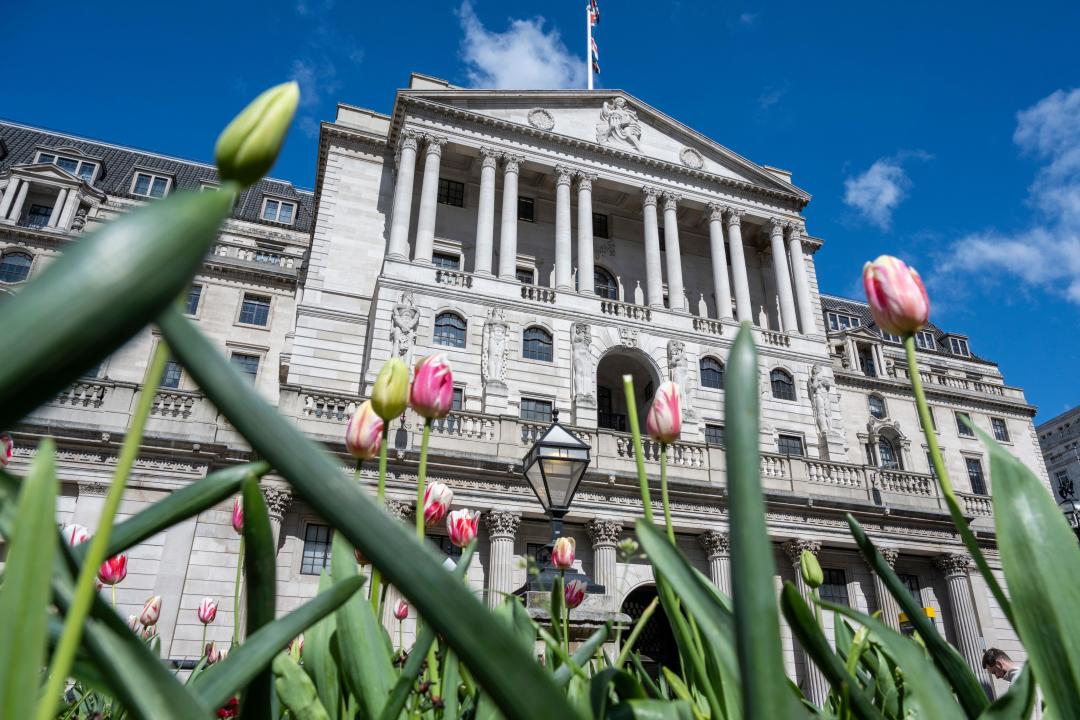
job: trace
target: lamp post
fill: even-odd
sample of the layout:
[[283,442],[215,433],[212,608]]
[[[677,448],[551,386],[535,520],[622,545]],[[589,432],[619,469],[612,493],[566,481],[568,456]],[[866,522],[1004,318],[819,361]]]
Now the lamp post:
[[1073,481],[1067,477],[1059,480],[1058,494],[1061,499],[1058,504],[1076,535],[1080,540],[1080,502],[1077,498],[1074,490]]

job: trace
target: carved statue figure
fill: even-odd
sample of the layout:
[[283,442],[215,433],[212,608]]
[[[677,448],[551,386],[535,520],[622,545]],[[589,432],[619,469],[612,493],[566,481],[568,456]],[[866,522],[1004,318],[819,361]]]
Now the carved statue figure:
[[593,363],[590,347],[591,343],[591,329],[589,325],[584,323],[574,323],[572,330],[572,363],[574,390],[575,397],[592,400],[594,398]]
[[419,312],[414,303],[413,294],[407,291],[402,293],[401,300],[393,307],[392,316],[391,341],[393,345],[394,357],[399,357],[410,365],[412,348],[416,341],[416,331],[419,321]]
[[677,385],[682,397],[683,413],[684,419],[693,417],[693,404],[689,385],[687,381],[687,362],[684,343],[677,340],[670,340],[667,346],[668,367],[670,379]]
[[501,308],[496,307],[491,310],[484,327],[486,348],[482,356],[482,373],[486,384],[504,385],[508,348],[509,327],[504,318],[504,314]]
[[628,143],[639,151],[642,131],[640,122],[635,111],[628,107],[624,98],[617,97],[603,103],[601,111],[601,118],[603,122],[597,124],[597,142],[604,143],[609,142],[613,136]]
[[829,435],[832,427],[831,391],[833,386],[833,380],[825,371],[823,366],[816,365],[812,368],[809,383],[809,392],[813,408],[816,423],[819,434],[826,439]]

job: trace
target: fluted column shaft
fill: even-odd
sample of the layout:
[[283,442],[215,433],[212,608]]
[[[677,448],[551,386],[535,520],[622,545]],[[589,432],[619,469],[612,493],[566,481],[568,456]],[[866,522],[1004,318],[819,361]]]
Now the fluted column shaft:
[[677,221],[677,204],[679,196],[672,193],[664,193],[664,233],[669,305],[670,309],[678,311],[686,311],[685,302]]
[[784,229],[782,223],[773,219],[770,225],[770,239],[776,288],[780,303],[782,329],[786,332],[798,332],[798,327],[792,291],[791,281],[783,238]]
[[22,180],[14,177],[9,179],[8,185],[6,187],[2,198],[0,198],[0,219],[7,219],[10,210],[19,191],[19,186]]
[[485,514],[485,523],[488,529],[490,544],[490,556],[488,566],[487,605],[493,608],[501,605],[505,598],[513,592],[513,561],[515,536],[520,523],[520,516],[504,511],[492,511]]
[[57,199],[52,209],[48,223],[48,227],[53,228],[57,227],[67,199],[68,195],[71,191],[69,188],[61,188],[58,194]]
[[663,307],[663,285],[657,214],[658,191],[650,187],[642,187],[643,216],[647,286],[647,300],[650,307]]
[[787,229],[788,235],[788,250],[798,306],[798,315],[803,335],[816,333],[815,314],[812,307],[809,286],[809,279],[802,246],[802,233],[796,225],[789,225]]
[[590,521],[586,526],[593,547],[594,581],[598,584],[604,586],[605,592],[613,607],[618,593],[617,582],[617,567],[616,546],[622,531],[621,523],[609,520],[596,519]]
[[486,148],[481,148],[482,159],[481,178],[475,246],[474,273],[482,275],[491,275],[493,244],[496,171],[498,159],[496,151]]
[[[820,550],[820,542],[796,539],[784,543],[784,548],[795,569],[796,584],[800,594],[810,607],[814,607],[814,594],[812,589],[804,580],[800,571],[800,561],[801,555],[804,550],[811,552],[816,556]],[[828,696],[829,686],[824,676],[813,660],[810,654],[803,649],[803,653],[806,672],[806,684],[805,693],[812,703],[819,707],[823,706]]]
[[721,319],[729,319],[733,318],[727,260],[724,244],[722,215],[723,207],[717,204],[710,204],[707,208],[709,215],[710,252],[711,256],[717,317]]
[[748,321],[753,321],[753,314],[750,297],[747,269],[741,231],[741,225],[742,211],[729,209],[726,213],[728,237],[728,247],[731,259],[732,277],[735,292],[736,308],[736,318],[739,322]]
[[442,145],[446,139],[429,136],[426,139],[426,149],[414,253],[414,261],[429,264],[432,260],[438,193]]
[[934,567],[942,573],[946,581],[948,598],[952,613],[953,624],[956,631],[958,650],[992,698],[992,685],[988,674],[982,667],[982,657],[984,650],[984,643],[979,631],[972,595],[969,576],[971,561],[966,554],[946,554],[934,558]]
[[560,290],[573,290],[572,278],[571,191],[572,172],[569,168],[562,166],[556,166],[556,220],[555,224],[556,246],[555,270],[556,288]]
[[709,530],[699,536],[699,541],[705,551],[709,565],[711,581],[725,594],[730,597],[731,593],[730,568],[730,542],[728,534],[713,530]]
[[[900,609],[898,603],[888,590],[880,576],[876,572],[872,572],[874,590],[878,608],[881,612],[881,618],[887,625],[895,630],[899,630],[900,625],[899,620]],[[879,545],[878,550],[892,569],[899,555],[898,549]]]
[[524,158],[516,155],[506,155],[504,161],[504,166],[501,220],[499,265],[499,278],[516,280],[517,258],[518,202],[518,185],[520,165]]
[[578,174],[578,191],[577,195],[578,211],[578,220],[577,225],[578,237],[577,252],[578,268],[577,283],[579,292],[586,293],[594,293],[594,263],[592,209],[592,183],[596,178],[595,174],[582,172]]
[[400,259],[408,259],[408,239],[410,226],[413,189],[418,141],[418,137],[415,133],[402,131],[397,163],[397,171],[388,252],[389,257]]
[[74,218],[78,210],[79,202],[79,198],[77,190],[71,189],[66,197],[63,211],[58,220],[59,226],[63,229],[70,229]]

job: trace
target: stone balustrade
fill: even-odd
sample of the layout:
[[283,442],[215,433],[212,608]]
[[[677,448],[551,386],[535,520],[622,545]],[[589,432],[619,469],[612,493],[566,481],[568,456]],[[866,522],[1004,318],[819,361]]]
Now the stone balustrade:
[[990,497],[986,495],[980,495],[962,492],[957,491],[956,495],[960,498],[962,507],[966,516],[973,517],[977,517],[981,516],[988,517],[992,517],[992,502]]
[[652,321],[652,313],[650,307],[607,299],[601,299],[601,312],[607,315],[646,322]]
[[777,479],[782,478],[789,479],[792,477],[790,469],[790,465],[792,458],[788,456],[777,455],[769,453],[761,453],[761,475],[763,479],[770,478]]
[[295,271],[302,261],[302,257],[294,256],[257,247],[219,243],[214,248],[212,255],[219,258],[229,258],[245,262],[274,267],[286,270]]
[[444,268],[437,268],[435,276],[436,283],[448,286],[468,289],[472,287],[472,275],[468,273]]
[[784,333],[764,329],[760,329],[760,338],[763,344],[778,347],[789,347],[791,343],[791,338]]
[[100,407],[104,401],[109,387],[107,383],[95,381],[80,381],[68,387],[56,397],[55,402],[61,405],[69,405],[79,407]]
[[895,470],[876,469],[876,482],[881,489],[888,492],[909,495],[931,496],[935,494],[936,483],[931,476],[910,472]]
[[491,441],[495,439],[495,421],[494,417],[477,414],[460,412],[453,412],[443,418],[432,421],[432,434],[453,437],[469,440]]
[[522,299],[552,304],[556,302],[556,292],[553,288],[548,288],[535,285],[523,284],[521,287],[521,295]]
[[175,391],[161,391],[156,394],[151,409],[151,415],[169,418],[190,418],[202,397],[199,393]]
[[310,394],[305,396],[302,412],[305,417],[313,419],[335,422],[346,422],[354,414],[359,403],[359,399],[348,397]]
[[693,320],[693,327],[695,331],[719,336],[723,334],[723,323],[719,321],[703,317],[695,317]]
[[[974,380],[960,376],[926,370],[920,370],[920,376],[924,385],[928,387],[936,386],[956,390],[971,392],[1018,400],[1024,400],[1023,392],[1020,388],[979,380]],[[906,369],[897,362],[896,371],[897,379],[908,379],[909,375]]]
[[866,487],[866,470],[861,466],[822,461],[810,458],[804,458],[803,461],[806,467],[806,477],[809,482],[819,484],[850,488],[861,488]]
[[[668,465],[689,468],[704,468],[708,467],[707,447],[702,445],[679,442],[668,445]],[[632,435],[617,434],[616,439],[618,457],[634,460],[634,449]],[[660,462],[661,445],[648,438],[642,438],[642,445],[643,454],[645,462]]]

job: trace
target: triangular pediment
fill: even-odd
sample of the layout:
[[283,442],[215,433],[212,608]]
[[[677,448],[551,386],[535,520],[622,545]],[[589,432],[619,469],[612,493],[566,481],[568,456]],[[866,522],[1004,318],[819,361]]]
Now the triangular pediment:
[[47,163],[35,163],[15,166],[10,167],[11,172],[20,174],[26,176],[32,176],[41,180],[52,180],[64,183],[69,183],[82,184],[82,179],[53,164]]

